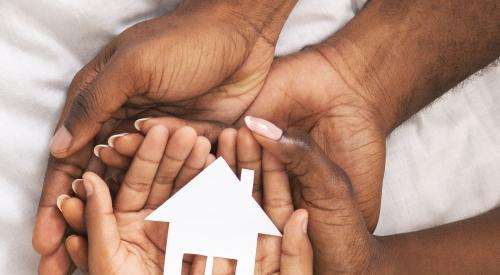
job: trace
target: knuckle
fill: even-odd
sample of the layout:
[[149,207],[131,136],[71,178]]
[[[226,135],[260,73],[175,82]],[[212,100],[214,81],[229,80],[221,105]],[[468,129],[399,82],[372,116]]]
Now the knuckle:
[[136,180],[131,180],[125,179],[123,183],[124,185],[128,187],[134,191],[141,193],[148,192],[150,189],[151,184],[150,182],[138,179]]
[[290,147],[290,151],[295,155],[300,154],[310,153],[315,146],[315,143],[311,136],[305,131],[298,129],[292,129],[288,131],[287,132],[287,137],[291,146]]
[[90,116],[91,112],[90,107],[91,105],[87,96],[85,92],[82,92],[75,96],[75,97],[70,110],[69,113],[68,118],[66,121],[66,126],[70,132],[72,130],[72,126],[81,121],[87,120]]

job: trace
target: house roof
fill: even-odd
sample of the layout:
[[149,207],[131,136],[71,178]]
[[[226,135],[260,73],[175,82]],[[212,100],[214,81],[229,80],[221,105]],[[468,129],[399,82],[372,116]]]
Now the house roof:
[[148,216],[147,220],[185,224],[195,226],[216,227],[222,230],[230,229],[231,232],[248,233],[258,233],[270,235],[281,236],[279,231],[259,205],[252,197],[251,190],[246,184],[253,184],[253,170],[242,171],[242,175],[248,176],[248,172],[252,172],[251,181],[247,183],[238,179],[223,158],[218,158],[173,196]]

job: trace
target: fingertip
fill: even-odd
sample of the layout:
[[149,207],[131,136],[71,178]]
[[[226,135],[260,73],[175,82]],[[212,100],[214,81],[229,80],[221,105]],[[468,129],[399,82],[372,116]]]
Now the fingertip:
[[225,128],[225,129],[221,131],[219,138],[236,138],[238,134],[238,130],[237,130],[233,128]]
[[120,134],[116,134],[109,137],[107,142],[110,147],[113,148],[115,147],[115,143],[116,139],[129,135],[129,133],[122,133]]
[[207,138],[203,136],[198,136],[196,140],[196,145],[194,145],[199,147],[205,151],[209,152],[211,148],[211,144],[208,138]]
[[61,204],[61,211],[66,221],[73,230],[79,233],[83,233],[86,231],[85,218],[85,210],[84,212],[85,206],[83,201],[78,198],[74,197],[72,198],[68,196]]
[[214,155],[210,153],[207,157],[205,164],[205,167],[209,166],[212,162],[213,163],[216,159],[215,155]]
[[84,271],[88,271],[88,244],[86,239],[80,236],[75,235],[71,235],[66,238],[65,245],[69,255],[74,263],[80,270]]
[[152,130],[155,134],[163,136],[168,137],[168,128],[163,125],[155,125],[151,127],[151,128],[148,132],[149,135]]
[[40,207],[35,221],[35,225],[33,230],[32,243],[33,248],[41,255],[48,255],[53,254],[61,243],[63,238],[66,227],[66,224],[63,218],[62,213],[58,210],[56,206],[50,206],[45,207]]
[[82,177],[83,181],[83,186],[85,190],[86,196],[88,199],[93,193],[94,189],[99,187],[99,185],[106,185],[100,177],[96,174],[92,172],[85,172]]
[[295,239],[304,238],[301,236],[307,236],[308,218],[308,212],[304,209],[299,209],[295,211],[294,211],[286,223],[284,229],[284,235],[288,238]]
[[145,122],[152,118],[148,117],[147,118],[143,118],[139,119],[134,122],[134,128],[138,131],[145,133],[147,133],[148,129],[144,126]]
[[70,196],[66,194],[61,194],[63,195],[58,196],[56,200],[56,205],[59,210],[62,211],[62,204],[64,201],[65,200],[71,198]]
[[282,137],[283,133],[283,130],[272,123],[268,121],[261,118],[258,118],[250,116],[246,116],[244,119],[245,125],[254,133],[271,140],[278,140]]
[[51,153],[53,156],[58,158],[65,157],[68,155],[68,150],[69,150],[72,143],[73,137],[72,135],[64,125],[59,127],[59,128],[51,139],[50,144],[50,149]]
[[197,137],[197,133],[195,129],[189,126],[183,126],[179,128],[175,133],[179,133],[177,134],[182,135],[188,137]]
[[71,260],[67,251],[64,244],[60,243],[60,245],[56,248],[55,252],[49,255],[45,255],[41,257],[38,268],[38,274],[43,275],[47,274],[48,275],[59,275],[70,274],[74,268],[72,264]]

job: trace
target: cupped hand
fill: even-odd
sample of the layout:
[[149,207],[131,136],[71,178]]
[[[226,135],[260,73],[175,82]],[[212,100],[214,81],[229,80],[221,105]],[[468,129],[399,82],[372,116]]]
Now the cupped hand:
[[[296,127],[308,132],[316,143],[325,151],[328,157],[345,171],[351,180],[354,193],[369,229],[373,231],[377,223],[380,209],[382,182],[385,164],[385,139],[387,131],[378,107],[372,99],[373,95],[351,75],[340,58],[336,60],[329,59],[322,53],[321,47],[306,49],[296,54],[278,59],[273,63],[267,79],[261,91],[237,123],[242,126],[244,117],[253,116],[271,120],[281,128]],[[142,121],[141,129],[146,130],[153,126],[159,124],[169,127],[186,123],[177,118],[155,118]],[[201,134],[210,133],[212,129],[217,129],[217,124],[198,122],[197,132]]]
[[381,189],[385,163],[385,139],[386,133],[377,108],[372,104],[369,92],[361,85],[351,79],[348,68],[344,68],[340,59],[333,61],[325,57],[319,48],[309,48],[299,53],[278,59],[273,64],[267,80],[262,90],[240,121],[247,115],[259,117],[272,121],[280,127],[285,128],[293,127],[302,129],[310,134],[315,142],[325,151],[327,156],[344,170],[350,178],[355,195],[370,231],[374,229],[378,220],[381,197]]
[[295,206],[309,211],[309,236],[312,243],[314,254],[314,274],[362,274],[376,270],[378,262],[377,252],[381,249],[377,241],[369,232],[357,202],[349,179],[345,172],[331,160],[306,132],[294,129],[283,130],[264,120],[260,119],[249,125],[252,130],[257,141],[262,147],[283,163],[292,177],[292,189]]
[[[163,263],[167,224],[147,222],[145,218],[174,192],[179,189],[215,158],[209,156],[210,144],[206,138],[197,137],[193,129],[187,127],[179,129],[169,139],[168,130],[161,126],[156,126],[146,135],[136,152],[129,166],[116,196],[111,205],[111,195],[104,181],[94,173],[85,173],[82,181],[77,181],[75,188],[78,194],[86,199],[86,217],[83,223],[82,207],[75,209],[78,199],[74,198],[70,199],[64,198],[58,200],[58,204],[66,220],[75,231],[82,233],[86,232],[88,236],[88,249],[84,238],[73,236],[67,239],[67,246],[71,257],[80,268],[94,274],[161,274],[163,270]],[[88,250],[88,261],[84,256]]]
[[[296,2],[291,0],[274,1],[272,5],[247,1],[234,5],[215,1],[186,1],[170,14],[138,24],[126,30],[114,39],[88,64],[74,78],[70,86],[66,103],[56,133],[51,142],[52,157],[49,163],[33,236],[33,246],[46,259],[40,263],[40,273],[52,273],[63,265],[70,266],[62,258],[65,251],[60,249],[65,226],[53,203],[55,197],[69,192],[71,182],[79,177],[91,159],[90,149],[96,144],[94,138],[105,123],[138,115],[146,111],[156,111],[167,112],[193,119],[201,118],[231,123],[239,117],[253,100],[263,84],[273,59],[275,43],[284,21]],[[248,9],[244,13],[241,8]]]
[[[57,157],[66,157],[89,143],[99,131],[103,123],[114,117],[128,117],[144,110],[153,109],[188,118],[211,120],[232,123],[245,111],[262,87],[273,60],[276,41],[286,18],[294,5],[295,1],[282,0],[272,4],[255,4],[253,9],[242,11],[250,5],[234,5],[221,1],[212,1],[208,3],[201,1],[185,1],[174,11],[167,15],[140,23],[126,30],[114,39],[88,64],[77,74],[71,87],[65,110],[62,116],[62,123],[54,136],[51,146],[51,153]],[[270,17],[259,18],[265,15]]]
[[[231,129],[224,130],[220,135],[217,154],[225,159],[235,172],[243,168],[252,169],[256,172],[256,179],[254,189],[254,198],[259,201],[267,213],[280,230],[284,231],[283,244],[280,238],[272,236],[259,236],[255,274],[312,274],[312,250],[307,235],[307,212],[303,210],[294,211],[289,187],[288,178],[283,165],[267,152],[262,155],[261,149],[248,129],[244,128],[238,131]],[[137,134],[118,135],[113,138],[111,143],[114,147],[99,147],[99,155],[106,164],[111,165],[118,169],[129,169],[127,175],[131,174],[130,168],[134,166],[134,160],[130,161],[129,156],[135,153],[139,154],[144,146],[153,146],[150,135],[160,126],[155,126],[149,130],[144,140]],[[85,225],[83,221],[83,203],[77,198],[62,197],[58,204],[66,220],[75,231],[85,233]],[[96,269],[92,265],[101,265],[107,262],[93,262],[91,257],[87,259],[87,243],[83,237],[71,236],[67,239],[66,244],[72,258],[80,269],[87,270],[90,264],[90,270]],[[204,258],[196,256],[184,263],[184,273],[189,274],[204,274]],[[227,274],[234,273],[235,267],[233,262],[217,258],[214,264],[213,274]],[[185,139],[179,139],[177,132],[183,132],[181,128],[168,140],[173,145],[167,145],[166,154],[170,155],[185,144]],[[134,231],[141,233],[140,227],[134,226],[128,226],[131,220],[127,220],[126,226],[118,226],[118,232],[127,232],[127,236],[135,236]],[[180,177],[182,182],[186,182],[190,177],[182,177],[180,172],[177,177],[170,176],[162,178],[166,181],[162,184],[169,186],[169,182]],[[167,166],[162,164],[157,173],[157,179],[162,170],[172,170],[172,162]],[[87,213],[88,231],[97,231],[92,228],[96,224],[91,224],[90,217]],[[76,188],[78,194],[86,193],[79,184]],[[185,165],[190,167],[194,159],[189,157]],[[148,238],[153,241],[155,236],[167,231],[163,228],[156,235]],[[152,189],[149,196],[161,194],[157,188],[154,194]],[[118,225],[123,216],[115,214]],[[145,219],[139,215],[133,215],[138,219]],[[92,242],[91,232],[89,232],[89,242]],[[215,158],[209,156],[208,163]],[[86,211],[93,211],[88,205]],[[129,238],[128,243],[135,241]],[[162,238],[163,246],[166,239]],[[107,254],[103,251],[98,252],[102,254]],[[139,247],[148,247],[143,244]],[[147,255],[152,253],[143,252]],[[174,188],[173,193],[178,189]],[[120,212],[115,209],[115,213]]]

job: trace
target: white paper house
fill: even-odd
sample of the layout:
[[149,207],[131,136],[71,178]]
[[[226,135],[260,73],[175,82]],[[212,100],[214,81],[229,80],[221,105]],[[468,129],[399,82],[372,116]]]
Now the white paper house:
[[171,275],[181,275],[183,255],[188,254],[202,255],[207,256],[205,275],[212,274],[213,258],[217,257],[237,260],[236,275],[253,275],[254,271],[258,233],[279,236],[282,235],[252,196],[254,171],[243,169],[241,173],[241,182],[222,158],[218,158],[172,197],[148,216],[146,220],[165,222],[169,223],[165,261],[164,274]]

